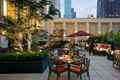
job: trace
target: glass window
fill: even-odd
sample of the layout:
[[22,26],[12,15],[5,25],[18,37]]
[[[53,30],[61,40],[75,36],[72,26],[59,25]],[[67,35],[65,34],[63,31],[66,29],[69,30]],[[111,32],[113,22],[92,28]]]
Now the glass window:
[[3,12],[2,9],[3,7],[2,0],[0,0],[0,15],[1,17]]

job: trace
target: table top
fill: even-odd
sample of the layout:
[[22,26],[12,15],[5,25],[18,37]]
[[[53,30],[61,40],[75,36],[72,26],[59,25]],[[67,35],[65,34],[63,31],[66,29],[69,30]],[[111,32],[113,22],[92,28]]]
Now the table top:
[[64,55],[60,56],[57,58],[65,62],[70,63],[77,61],[81,60],[80,59],[79,57],[75,57],[73,58],[69,55]]

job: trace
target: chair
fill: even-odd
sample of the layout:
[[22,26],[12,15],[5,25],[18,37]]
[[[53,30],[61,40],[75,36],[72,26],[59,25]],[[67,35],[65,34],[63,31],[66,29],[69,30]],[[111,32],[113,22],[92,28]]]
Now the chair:
[[84,55],[79,56],[81,55],[75,57],[79,58],[80,59],[71,63],[72,64],[77,65],[81,65],[80,64],[85,62],[85,60],[86,56]]
[[74,54],[74,56],[79,56],[80,54],[80,52],[79,51],[75,51]]
[[50,77],[52,73],[55,73],[57,75],[56,80],[60,80],[58,79],[62,76],[60,75],[65,72],[66,70],[67,72],[67,67],[65,66],[63,61],[57,59],[53,59],[51,60],[50,58],[49,63],[49,67],[48,80],[50,80]]
[[70,68],[70,72],[72,72],[76,74],[78,78],[79,76],[80,78],[80,80],[82,80],[82,75],[83,73],[87,73],[88,79],[90,80],[90,76],[89,71],[90,60],[87,58],[84,59],[86,60],[78,65],[77,63],[77,65],[75,64],[76,65],[72,64]]
[[113,55],[114,59],[113,60],[113,67],[118,68],[120,68],[120,54],[117,54],[117,53]]

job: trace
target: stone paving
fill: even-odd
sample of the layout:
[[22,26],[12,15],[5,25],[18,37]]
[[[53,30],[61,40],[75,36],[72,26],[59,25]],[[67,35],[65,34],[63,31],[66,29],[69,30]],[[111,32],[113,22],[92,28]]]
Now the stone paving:
[[[90,74],[91,80],[120,80],[120,70],[114,69],[112,66],[112,61],[107,60],[106,56],[90,56],[89,58],[91,59],[90,70]],[[42,74],[35,73],[23,74],[0,74],[0,80],[47,80],[48,70],[47,70]],[[75,75],[72,75],[71,80],[80,80],[78,79],[77,79]],[[66,73],[62,76],[64,76],[64,80],[68,80],[67,79]],[[83,76],[83,80],[87,80],[85,73]],[[53,78],[50,80],[55,80],[55,75],[54,75],[50,78]]]

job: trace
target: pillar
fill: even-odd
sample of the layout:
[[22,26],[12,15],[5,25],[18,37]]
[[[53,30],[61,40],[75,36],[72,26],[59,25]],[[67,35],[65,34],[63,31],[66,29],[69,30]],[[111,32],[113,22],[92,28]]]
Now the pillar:
[[101,28],[101,22],[98,22],[98,33],[101,34],[101,30],[102,26]]
[[109,32],[113,31],[112,30],[113,25],[111,21],[110,24]]
[[66,28],[66,23],[67,22],[63,21],[63,25],[64,31],[64,40],[66,40],[66,30],[67,26]]
[[90,30],[89,22],[86,22],[86,32],[88,32],[89,34]]

